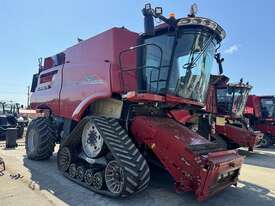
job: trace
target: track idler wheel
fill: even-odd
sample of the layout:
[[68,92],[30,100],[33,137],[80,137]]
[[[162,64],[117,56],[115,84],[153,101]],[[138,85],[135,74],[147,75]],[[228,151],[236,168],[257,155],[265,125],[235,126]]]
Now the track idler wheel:
[[77,167],[75,163],[72,163],[69,168],[69,173],[70,177],[75,178],[76,176],[77,171]]
[[119,194],[122,192],[125,182],[125,178],[123,168],[118,164],[119,163],[115,160],[109,162],[105,169],[105,179],[106,185],[110,192],[114,193],[115,194]]
[[103,189],[104,185],[104,174],[101,170],[100,172],[96,172],[93,176],[93,187],[98,190],[99,190]]
[[64,147],[62,148],[58,151],[57,160],[58,169],[63,172],[67,171],[69,168],[72,161],[72,155],[71,151],[68,147]]
[[84,179],[85,170],[86,170],[84,166],[80,165],[82,166],[78,166],[76,170],[76,178],[81,181],[85,180]]

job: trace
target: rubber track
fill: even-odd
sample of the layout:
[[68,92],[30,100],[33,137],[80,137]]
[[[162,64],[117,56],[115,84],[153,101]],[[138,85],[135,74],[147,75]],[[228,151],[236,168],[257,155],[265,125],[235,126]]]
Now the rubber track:
[[[148,165],[146,161],[137,148],[125,130],[122,128],[117,120],[112,118],[98,117],[87,117],[82,120],[74,130],[68,139],[64,140],[64,146],[72,145],[70,144],[73,143],[79,144],[79,140],[75,140],[77,139],[72,136],[78,133],[77,138],[79,139],[79,132],[82,132],[83,126],[89,121],[95,122],[94,123],[104,139],[104,141],[108,148],[111,152],[114,157],[123,168],[124,172],[125,180],[124,188],[120,196],[125,197],[137,192],[144,190],[148,186],[150,179],[150,173]],[[103,193],[108,196],[110,192],[106,191],[97,191],[95,192]],[[110,196],[116,196],[111,193]],[[94,188],[91,190],[96,191]],[[67,177],[69,175],[64,175]],[[77,182],[75,179],[73,181]]]

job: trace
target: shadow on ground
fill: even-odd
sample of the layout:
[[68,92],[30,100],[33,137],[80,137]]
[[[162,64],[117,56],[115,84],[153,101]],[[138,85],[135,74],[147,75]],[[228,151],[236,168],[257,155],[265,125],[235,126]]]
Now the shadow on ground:
[[260,206],[270,205],[274,206],[275,202],[274,198],[268,196],[269,190],[243,181],[240,183],[241,187],[231,187],[202,203],[197,202],[194,193],[175,193],[173,182],[172,178],[163,170],[152,166],[151,171],[151,183],[149,188],[145,191],[125,199],[114,199],[96,194],[78,185],[65,178],[57,169],[56,164],[56,155],[49,160],[38,162],[27,160],[29,159],[24,158],[24,165],[31,171],[31,179],[40,185],[40,190],[47,190],[68,205],[127,205],[135,206],[140,205],[145,206],[166,205],[181,206],[186,205],[190,206],[195,205],[217,206],[224,205],[222,206],[232,205],[236,206],[240,205],[262,205]]
[[[247,157],[245,159],[245,164],[269,168],[271,169],[275,169],[275,149],[271,148],[258,148],[253,152],[249,152],[245,150],[239,150],[239,154],[240,154]],[[274,152],[274,153],[270,153],[270,152]]]
[[257,148],[257,150],[265,152],[274,152],[275,155],[275,145],[273,145],[267,148]]

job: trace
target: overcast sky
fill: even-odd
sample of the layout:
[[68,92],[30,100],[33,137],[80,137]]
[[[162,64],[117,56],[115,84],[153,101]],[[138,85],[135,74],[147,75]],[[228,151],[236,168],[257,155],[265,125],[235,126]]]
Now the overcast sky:
[[[31,0],[0,0],[0,100],[12,100],[26,104],[27,86],[31,84],[32,74],[38,71],[38,58],[53,55],[76,43],[78,37],[85,39],[110,28],[124,26],[131,30],[138,32],[143,32],[143,18],[141,10],[148,1],[138,0],[112,0],[103,0],[99,1],[85,0],[74,1],[68,0],[49,0],[45,1]],[[227,31],[227,36],[223,43],[221,50],[225,59],[224,66],[225,73],[230,77],[233,82],[237,82],[242,77],[251,83],[254,87],[252,92],[258,94],[275,94],[275,33],[275,1],[271,0],[259,1],[239,1],[203,0],[192,1],[186,0],[170,1],[165,0],[161,1],[151,1],[153,6],[162,6],[165,15],[171,12],[176,13],[177,18],[186,16],[192,3],[197,2],[199,10],[198,15],[211,18],[219,23]],[[212,71],[216,72],[218,68],[214,67]]]

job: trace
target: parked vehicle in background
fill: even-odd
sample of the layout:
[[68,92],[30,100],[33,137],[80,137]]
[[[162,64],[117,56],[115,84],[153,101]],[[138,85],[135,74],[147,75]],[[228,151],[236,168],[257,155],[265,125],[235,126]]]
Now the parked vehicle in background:
[[206,110],[211,113],[210,115],[214,133],[210,138],[221,143],[229,149],[233,149],[241,147],[247,147],[249,151],[253,151],[254,147],[259,145],[263,137],[263,133],[259,131],[256,131],[251,127],[247,118],[245,118],[243,114],[248,96],[250,91],[252,87],[248,83],[244,84],[242,79],[238,84],[229,83],[229,78],[223,75],[212,75],[211,81],[211,85],[209,91]]
[[9,128],[17,128],[17,137],[19,138],[23,138],[24,128],[26,124],[26,120],[22,117],[19,114],[19,104],[12,103],[6,102],[0,102],[0,138],[5,138],[6,136],[6,129]]
[[261,142],[261,146],[264,147],[268,147],[274,144],[275,144],[275,97],[273,96],[265,96],[249,95],[245,111],[245,116],[248,117],[250,122],[251,126],[258,130],[262,131],[264,134],[263,140]]

